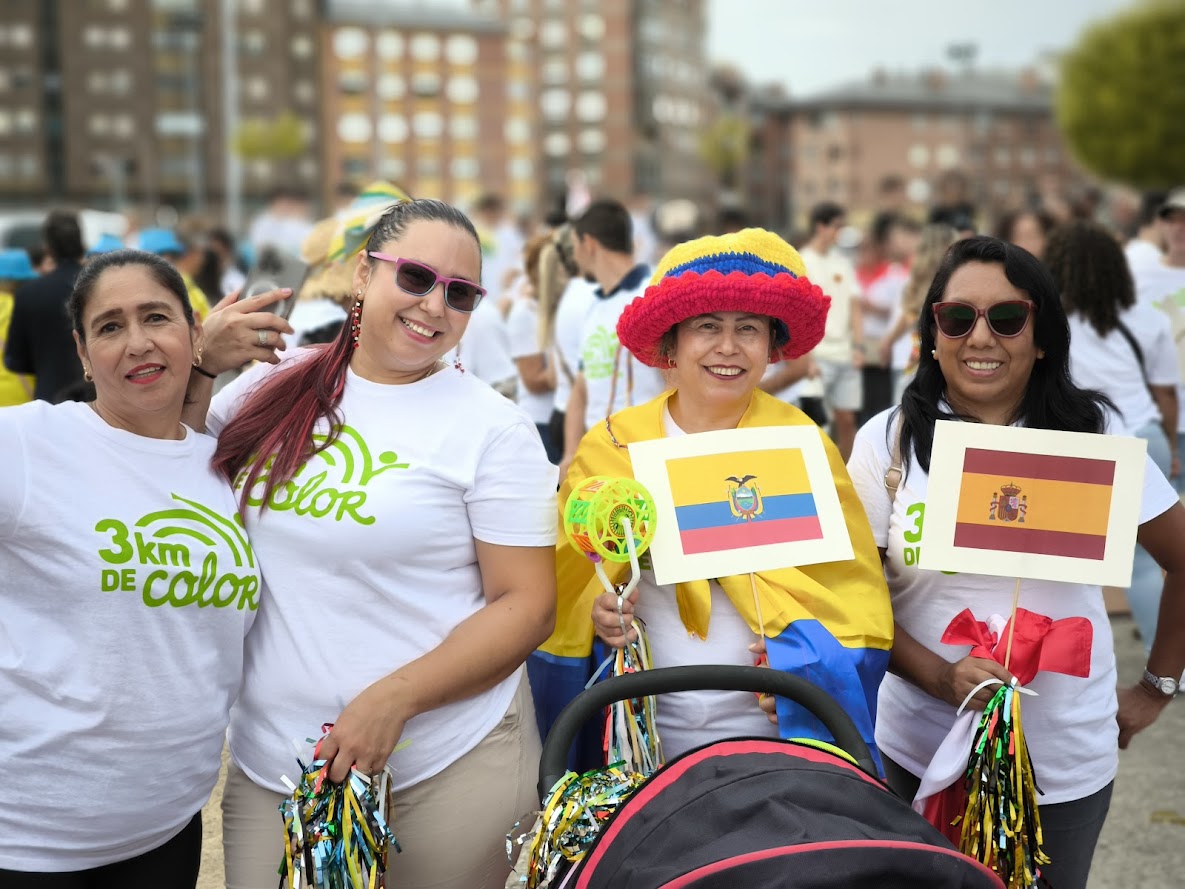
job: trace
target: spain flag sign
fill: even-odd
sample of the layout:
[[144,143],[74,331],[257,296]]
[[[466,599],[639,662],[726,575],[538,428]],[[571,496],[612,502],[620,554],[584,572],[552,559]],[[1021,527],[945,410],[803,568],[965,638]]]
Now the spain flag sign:
[[633,443],[629,447],[635,477],[651,492],[656,504],[656,535],[650,549],[657,583],[667,584],[853,558],[851,544],[818,427],[758,427],[705,433]]
[[937,423],[926,507],[925,530],[919,561],[920,568],[1124,586],[1129,585],[1143,482],[1146,447],[1144,440],[1107,435],[1090,435],[944,421]]

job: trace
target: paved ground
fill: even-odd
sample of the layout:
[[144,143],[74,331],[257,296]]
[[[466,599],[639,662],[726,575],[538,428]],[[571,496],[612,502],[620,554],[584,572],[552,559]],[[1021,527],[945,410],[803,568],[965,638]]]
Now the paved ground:
[[[1180,698],[1168,707],[1156,725],[1134,740],[1132,748],[1122,753],[1113,801],[1092,870],[1089,889],[1115,889],[1119,887],[1140,887],[1144,889],[1178,889],[1185,886],[1185,698]],[[223,875],[219,807],[221,783],[203,814],[205,833],[203,866],[197,889],[223,889]],[[1145,657],[1141,645],[1133,636],[1131,620],[1119,616],[1113,620],[1120,677],[1126,681],[1140,676]]]

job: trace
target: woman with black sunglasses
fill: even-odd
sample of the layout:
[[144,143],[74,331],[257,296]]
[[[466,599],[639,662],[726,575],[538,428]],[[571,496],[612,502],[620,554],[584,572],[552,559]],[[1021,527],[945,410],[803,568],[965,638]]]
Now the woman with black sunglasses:
[[[848,469],[867,512],[884,563],[896,622],[889,672],[880,688],[876,736],[890,785],[904,798],[913,799],[938,746],[951,729],[961,703],[982,710],[996,687],[975,688],[986,680],[1012,681],[1010,673],[994,660],[969,656],[970,646],[943,643],[943,636],[965,609],[979,622],[1010,614],[1014,582],[1006,578],[919,570],[930,460],[936,420],[950,420],[1093,433],[1121,428],[1106,397],[1077,387],[1069,375],[1069,326],[1050,273],[1028,251],[994,238],[976,237],[952,245],[928,292],[919,321],[920,363],[899,407],[875,416],[858,434]],[[1045,850],[1052,861],[1042,874],[1057,889],[1084,889],[1097,839],[1108,810],[1120,747],[1155,720],[1172,696],[1185,659],[1185,511],[1162,472],[1147,461],[1138,540],[1166,571],[1160,625],[1143,679],[1116,692],[1117,676],[1109,622],[1099,586],[1035,580],[1024,581],[1021,604],[1027,611],[1056,620],[1071,618],[1089,622],[1090,632],[1075,653],[1075,674],[1041,671],[1028,686],[1040,696],[1024,698],[1025,727],[1042,796],[1040,808]]]
[[[530,808],[540,743],[522,666],[527,656],[552,631],[554,609],[555,474],[533,424],[519,408],[441,357],[456,346],[481,298],[481,250],[473,225],[461,212],[439,201],[419,200],[391,206],[378,220],[357,257],[351,318],[333,343],[300,351],[277,366],[260,364],[218,394],[209,410],[208,429],[220,439],[213,466],[234,485],[262,567],[265,606],[246,645],[244,678],[228,736],[232,761],[222,804],[227,886],[273,889],[285,842],[277,806],[288,794],[282,777],[298,772],[294,742],[306,764],[314,756],[329,761],[331,781],[392,769],[393,828],[403,852],[391,859],[387,887],[501,888],[509,871],[503,849],[506,829]],[[304,739],[316,739],[325,723],[333,724],[314,752]]]

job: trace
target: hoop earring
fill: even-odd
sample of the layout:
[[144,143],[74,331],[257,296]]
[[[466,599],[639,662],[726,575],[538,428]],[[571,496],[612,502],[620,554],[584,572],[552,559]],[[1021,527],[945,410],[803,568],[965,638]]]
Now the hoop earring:
[[673,369],[677,368],[676,359],[672,358],[668,358],[668,368]]
[[204,349],[204,345],[199,345],[192,363],[193,367],[201,367]]
[[93,382],[93,377],[91,373],[89,368],[84,367],[84,371],[83,375],[85,382]]

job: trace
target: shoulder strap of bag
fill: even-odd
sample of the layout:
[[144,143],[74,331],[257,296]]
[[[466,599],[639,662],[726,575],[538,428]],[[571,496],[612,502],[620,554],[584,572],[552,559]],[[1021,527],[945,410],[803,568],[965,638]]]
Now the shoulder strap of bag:
[[1135,355],[1146,387],[1151,391],[1151,387],[1148,379],[1143,352],[1134,336],[1130,330],[1122,321],[1117,319],[1116,322],[1116,329],[1128,343]]
[[892,437],[892,447],[890,464],[883,477],[884,485],[889,494],[892,503],[895,499],[903,476],[901,439],[901,423],[898,423],[896,432]]

